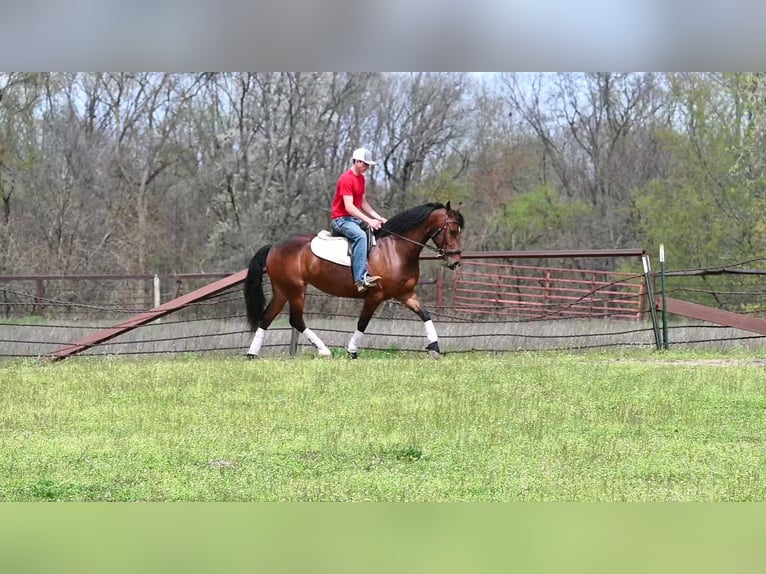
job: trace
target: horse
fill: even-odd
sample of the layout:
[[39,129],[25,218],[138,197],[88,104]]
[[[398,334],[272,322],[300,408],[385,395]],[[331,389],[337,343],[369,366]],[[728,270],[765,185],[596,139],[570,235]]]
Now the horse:
[[[278,243],[262,246],[251,259],[244,283],[244,296],[250,330],[255,333],[246,356],[250,359],[257,358],[264,340],[265,332],[284,306],[289,302],[289,323],[315,347],[319,356],[330,356],[331,352],[324,343],[306,324],[303,317],[306,288],[311,285],[332,296],[364,300],[355,330],[347,345],[348,358],[356,359],[366,329],[375,311],[384,300],[395,299],[414,312],[423,321],[427,342],[426,350],[433,359],[441,356],[436,329],[427,310],[422,307],[415,290],[419,279],[419,257],[424,247],[439,253],[448,268],[455,270],[461,263],[461,233],[464,227],[464,218],[458,209],[453,209],[448,201],[446,205],[439,203],[428,203],[405,210],[388,219],[378,232],[375,244],[369,251],[368,266],[370,273],[383,277],[375,286],[359,294],[355,285],[348,259],[342,264],[321,258],[312,251],[311,245],[317,235],[305,234],[293,235]],[[272,298],[266,306],[262,283],[264,272],[268,273],[272,288]],[[343,249],[347,248],[348,241],[341,237]],[[430,240],[436,246],[427,245]]]

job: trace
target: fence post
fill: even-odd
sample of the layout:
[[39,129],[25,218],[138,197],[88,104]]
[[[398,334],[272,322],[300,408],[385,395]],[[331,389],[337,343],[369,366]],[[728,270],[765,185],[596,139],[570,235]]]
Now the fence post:
[[[153,308],[158,308],[161,304],[161,287],[159,275],[155,274],[153,278]],[[159,317],[156,321],[158,323],[163,320]]]
[[598,298],[597,294],[599,289],[597,285],[597,279],[594,271],[591,275],[590,286],[589,291],[586,298],[587,300],[587,304],[586,308],[588,313],[595,313],[598,309]]
[[44,297],[44,290],[45,292],[44,281],[41,279],[35,279],[35,287],[36,291],[35,296],[35,302],[33,305],[31,315],[43,316],[44,305],[42,301]]
[[644,281],[639,283],[638,298],[638,305],[636,317],[636,321],[640,321],[645,311],[645,293],[645,285]]
[[662,301],[662,322],[663,344],[663,348],[667,351],[669,347],[668,338],[667,306],[667,302],[665,280],[665,268],[664,270],[665,257],[664,244],[660,244],[659,250],[660,266],[661,291]]
[[160,286],[160,280],[159,276],[155,273],[153,280],[153,307],[157,307],[161,305]]
[[645,279],[650,308],[656,347],[659,350],[662,346],[660,329],[658,323],[656,304],[653,281],[648,253],[644,254],[642,258]]

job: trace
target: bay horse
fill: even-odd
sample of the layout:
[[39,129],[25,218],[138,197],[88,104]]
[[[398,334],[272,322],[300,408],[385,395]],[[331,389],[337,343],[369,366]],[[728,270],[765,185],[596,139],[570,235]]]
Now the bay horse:
[[[437,252],[449,269],[456,269],[461,263],[461,233],[464,226],[464,216],[448,204],[429,203],[408,209],[391,217],[378,232],[379,238],[369,254],[368,265],[370,273],[382,277],[378,284],[361,293],[357,291],[350,267],[318,257],[311,249],[311,244],[316,235],[294,235],[276,244],[262,246],[251,259],[244,284],[244,295],[249,326],[255,334],[247,354],[247,358],[256,358],[260,351],[266,331],[285,304],[289,302],[289,324],[315,346],[320,356],[330,356],[331,352],[317,335],[306,326],[303,316],[306,288],[311,285],[332,296],[364,299],[356,328],[347,345],[348,357],[355,359],[365,331],[373,314],[382,302],[389,299],[398,300],[415,313],[423,322],[428,343],[426,349],[431,357],[438,358],[441,354],[436,331],[428,311],[422,307],[415,291],[419,278],[419,256],[424,247]],[[264,271],[268,273],[272,288],[272,297],[266,307],[262,281]],[[430,240],[436,246],[427,245]]]

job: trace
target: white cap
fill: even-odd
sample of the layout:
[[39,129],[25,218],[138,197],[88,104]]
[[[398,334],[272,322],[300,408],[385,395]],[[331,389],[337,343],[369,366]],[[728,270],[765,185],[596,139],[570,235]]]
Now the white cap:
[[361,161],[367,164],[372,166],[376,165],[376,162],[372,160],[372,153],[368,150],[364,148],[359,148],[354,151],[352,156],[352,160],[356,160]]

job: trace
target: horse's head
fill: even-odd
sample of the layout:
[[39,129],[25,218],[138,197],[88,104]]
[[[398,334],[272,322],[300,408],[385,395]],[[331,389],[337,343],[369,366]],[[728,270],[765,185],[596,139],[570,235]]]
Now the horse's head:
[[432,238],[445,262],[448,268],[455,269],[461,264],[461,235],[464,224],[464,220],[463,216],[459,211],[461,203],[456,209],[452,209],[449,200],[445,207],[445,212],[444,219],[439,230],[434,234]]
[[[464,224],[464,219],[458,208],[453,210],[449,202],[445,205],[433,202],[411,208],[394,216],[385,223],[382,229],[384,233],[403,240],[400,244],[400,248],[407,248],[417,259],[420,250],[431,241],[435,244],[435,249],[444,260],[449,268],[454,269],[460,265],[461,257],[460,237]],[[419,246],[416,251],[411,245]]]

